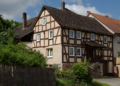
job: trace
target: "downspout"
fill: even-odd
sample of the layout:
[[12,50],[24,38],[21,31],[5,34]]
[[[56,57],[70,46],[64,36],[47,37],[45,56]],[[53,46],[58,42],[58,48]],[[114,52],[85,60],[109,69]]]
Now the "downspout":
[[113,55],[113,77],[114,75],[114,40],[115,36],[114,38],[115,35],[113,35],[112,38],[112,43]]

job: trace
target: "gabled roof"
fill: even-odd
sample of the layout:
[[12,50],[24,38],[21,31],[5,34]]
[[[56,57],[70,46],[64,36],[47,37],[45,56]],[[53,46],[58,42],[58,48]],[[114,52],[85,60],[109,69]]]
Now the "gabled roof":
[[94,13],[89,12],[89,14],[91,14],[93,16],[105,25],[114,32],[116,33],[120,33],[120,20],[115,19],[104,16],[99,15]]
[[21,25],[14,29],[17,33],[18,34],[18,38],[21,38],[30,33],[33,32],[33,29],[39,18],[42,13],[42,12],[45,8],[50,14],[62,27],[66,27],[80,30],[93,32],[107,35],[114,35],[107,30],[93,18],[88,17],[80,15],[77,14],[67,9],[67,8],[64,10],[59,9],[47,6],[44,5],[41,10],[38,16],[38,17],[33,18],[27,21],[27,27],[24,31],[22,26],[23,25]]
[[66,27],[77,29],[85,31],[88,31],[98,33],[104,34],[107,35],[105,34],[109,35],[113,35],[107,30],[93,18],[88,17],[77,14],[73,12],[66,8],[67,9],[63,10],[47,6],[44,5],[38,17],[41,15],[42,11],[42,10],[46,9],[50,14],[61,26]]
[[27,26],[24,30],[23,28],[23,24],[22,24],[14,29],[14,31],[18,34],[17,38],[21,38],[30,33],[33,32],[32,27],[33,26],[35,21],[37,18],[37,17],[33,18],[32,18],[27,21]]

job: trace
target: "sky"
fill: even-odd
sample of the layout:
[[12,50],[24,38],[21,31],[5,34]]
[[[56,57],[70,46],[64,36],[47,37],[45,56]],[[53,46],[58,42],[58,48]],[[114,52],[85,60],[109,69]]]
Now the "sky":
[[22,22],[22,13],[25,12],[27,13],[27,19],[29,20],[31,18],[38,16],[39,13],[43,5],[45,5],[53,7],[60,9],[61,7],[61,2],[65,2],[65,7],[77,13],[78,14],[86,16],[87,12],[88,11],[98,14],[103,15],[103,16],[107,15],[111,18],[118,19],[120,20],[120,9],[119,11],[120,5],[120,0],[0,0],[0,14],[2,14],[4,19],[8,19],[11,20],[11,19],[15,21]]

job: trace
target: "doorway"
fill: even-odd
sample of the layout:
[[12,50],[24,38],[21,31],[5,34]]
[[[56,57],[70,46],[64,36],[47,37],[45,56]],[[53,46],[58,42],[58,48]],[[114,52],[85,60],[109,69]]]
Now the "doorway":
[[87,56],[88,58],[87,59],[91,62],[93,59],[93,48],[91,47],[87,47]]
[[103,63],[103,76],[107,76],[107,62],[105,63]]

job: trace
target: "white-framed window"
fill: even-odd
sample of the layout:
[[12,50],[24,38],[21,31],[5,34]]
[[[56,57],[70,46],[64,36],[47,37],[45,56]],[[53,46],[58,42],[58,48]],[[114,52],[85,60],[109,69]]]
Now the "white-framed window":
[[82,56],[82,51],[80,47],[77,47],[76,50],[76,55],[78,56]]
[[49,39],[52,39],[53,37],[53,30],[50,30],[49,33]]
[[118,42],[120,43],[120,36],[116,37],[118,38]]
[[94,41],[95,41],[95,34],[91,33],[91,40]]
[[118,52],[118,57],[120,57],[120,52]]
[[81,32],[80,31],[76,31],[76,37],[77,39],[81,39]]
[[74,30],[69,30],[69,38],[74,38]]
[[45,25],[46,23],[46,17],[43,17],[42,20],[42,25]]
[[37,33],[36,36],[36,40],[37,42],[40,41],[40,33]]
[[49,58],[53,57],[53,49],[51,48],[52,49],[47,49],[47,58]]
[[107,36],[104,36],[104,43],[108,43],[108,41]]
[[74,56],[74,47],[69,47],[69,56]]

